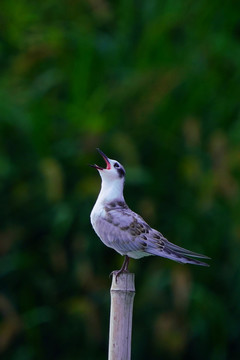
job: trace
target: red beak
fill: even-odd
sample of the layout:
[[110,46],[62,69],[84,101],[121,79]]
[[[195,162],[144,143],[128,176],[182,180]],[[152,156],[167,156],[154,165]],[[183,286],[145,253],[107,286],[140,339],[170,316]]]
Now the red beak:
[[[103,158],[105,161],[107,166],[106,168],[107,170],[111,169],[111,165],[107,156],[98,148],[97,149],[97,150]],[[90,165],[90,166],[99,170],[103,170],[104,168],[99,166],[95,164],[94,165]]]

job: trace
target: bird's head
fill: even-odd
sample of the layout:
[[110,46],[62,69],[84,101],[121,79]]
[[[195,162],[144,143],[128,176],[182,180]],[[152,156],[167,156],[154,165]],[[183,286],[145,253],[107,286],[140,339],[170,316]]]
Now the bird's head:
[[125,174],[125,170],[124,168],[118,161],[110,159],[99,149],[97,149],[97,150],[106,162],[106,168],[101,167],[95,164],[89,166],[96,168],[99,172],[100,175],[103,181],[108,182],[114,182],[112,181],[120,180],[124,182]]

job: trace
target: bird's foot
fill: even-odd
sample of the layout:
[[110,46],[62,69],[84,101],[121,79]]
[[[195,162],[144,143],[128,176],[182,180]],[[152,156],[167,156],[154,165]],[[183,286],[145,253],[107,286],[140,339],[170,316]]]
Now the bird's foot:
[[116,283],[117,281],[118,276],[122,273],[129,273],[129,271],[125,269],[119,269],[121,270],[116,270],[111,272],[109,276],[110,277],[114,275],[115,275]]
[[116,283],[117,281],[118,276],[122,273],[128,273],[129,258],[126,254],[124,261],[120,270],[113,271],[110,275],[110,276],[114,274],[115,275]]

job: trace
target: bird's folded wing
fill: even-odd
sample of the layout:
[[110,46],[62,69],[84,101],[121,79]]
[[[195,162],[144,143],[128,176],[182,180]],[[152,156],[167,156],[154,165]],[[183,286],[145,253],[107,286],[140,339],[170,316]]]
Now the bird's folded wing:
[[145,253],[164,257],[183,263],[190,263],[207,266],[208,265],[197,260],[191,259],[191,257],[196,257],[209,259],[207,256],[193,252],[178,246],[168,241],[161,233],[156,230],[151,228],[143,219],[143,218],[128,208],[119,208],[117,209],[112,209],[106,212],[106,217],[104,217],[101,226],[101,230],[102,234],[100,236],[105,243],[107,238],[107,245],[113,248],[117,251],[124,254],[137,251],[137,252],[141,251]]
[[147,236],[152,229],[140,216],[132,211],[128,208],[120,208],[116,209],[112,209],[106,212],[106,216],[102,219],[99,234],[101,238],[109,246],[120,252],[125,253],[132,251],[144,251],[147,246]]

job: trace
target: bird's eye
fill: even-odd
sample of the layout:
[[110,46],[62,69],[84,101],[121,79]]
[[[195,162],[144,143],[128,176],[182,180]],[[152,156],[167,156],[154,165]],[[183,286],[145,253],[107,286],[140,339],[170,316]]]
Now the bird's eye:
[[114,166],[115,168],[119,168],[120,167],[118,163],[115,163]]

